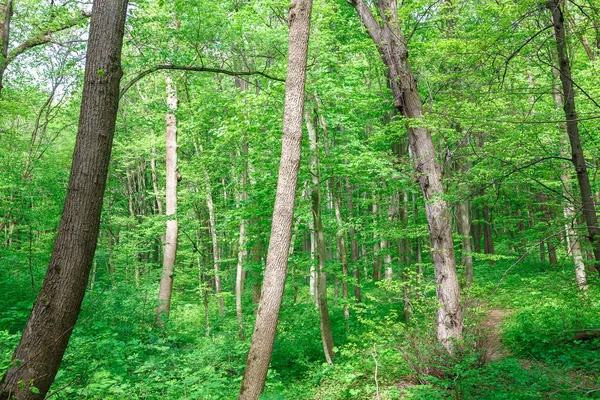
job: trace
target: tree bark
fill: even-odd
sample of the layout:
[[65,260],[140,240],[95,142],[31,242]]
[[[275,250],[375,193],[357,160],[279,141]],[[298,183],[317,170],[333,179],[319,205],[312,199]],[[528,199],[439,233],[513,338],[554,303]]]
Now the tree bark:
[[292,0],[289,10],[289,50],[283,123],[282,150],[267,260],[259,309],[239,395],[239,400],[257,399],[263,391],[272,351],[285,282],[288,260],[301,150],[304,99],[308,45],[312,0]]
[[8,63],[8,48],[10,36],[10,24],[13,11],[13,0],[5,0],[0,3],[0,95],[3,88],[3,79]]
[[320,183],[319,151],[317,143],[317,133],[314,125],[311,119],[312,115],[309,109],[305,109],[305,117],[309,139],[311,154],[311,166],[312,186],[310,190],[314,231],[316,241],[317,269],[316,273],[317,283],[316,297],[320,323],[320,329],[325,358],[327,363],[331,365],[334,356],[333,347],[333,340],[328,305],[325,267],[326,267],[327,252],[322,219],[322,212]]
[[163,266],[159,289],[158,306],[156,310],[156,320],[157,324],[160,328],[164,328],[164,325],[169,316],[177,248],[178,234],[178,223],[176,214],[177,210],[177,185],[178,181],[177,172],[177,123],[175,114],[178,100],[176,88],[171,77],[166,77],[167,98],[166,131],[166,214],[167,219],[166,226],[166,231],[163,250]]
[[337,225],[338,241],[337,239],[339,259],[342,267],[342,285],[343,307],[343,312],[346,329],[348,329],[349,312],[348,305],[348,268],[345,236],[342,224],[342,221],[340,201],[339,197],[333,199],[334,205],[334,209]]
[[[356,238],[356,233],[355,229],[352,225],[349,230],[349,234],[351,245],[351,250],[352,262],[354,266],[353,270],[354,286],[353,290],[356,301],[359,303],[361,302],[360,275],[360,269],[358,263],[359,255],[359,251],[358,244]],[[347,203],[347,207],[350,213],[353,213],[354,208],[352,200],[352,188],[349,182],[349,178],[346,176],[346,185]]]
[[[578,233],[574,227],[577,219],[573,204],[567,202],[564,204],[563,213],[565,220],[565,232],[568,254],[573,257],[575,268],[575,277],[578,288],[584,292],[588,291],[586,268],[583,259],[583,254]],[[571,186],[571,177],[565,165],[561,178],[563,182],[563,193],[568,199]],[[555,109],[560,109],[563,105],[563,98],[556,83],[552,86],[552,93]],[[559,129],[567,134],[566,136],[561,139],[561,154],[566,153],[566,143],[568,132],[567,128],[564,124],[560,124]],[[555,79],[558,78],[559,72],[554,67],[553,72]]]
[[[238,321],[239,333],[240,338],[243,339],[244,335],[243,322],[242,297],[243,289],[243,262],[247,255],[246,238],[246,221],[243,217],[240,223],[240,227],[238,245],[238,256],[236,274],[236,284],[235,288],[236,300],[236,313]],[[245,208],[245,203],[247,203],[248,199],[247,189],[246,189],[248,178],[247,164],[244,161],[244,166],[240,184],[241,188],[240,200],[244,203],[240,206]],[[248,149],[248,145],[246,140],[244,137],[242,147],[242,157],[247,157]]]
[[562,83],[563,99],[563,107],[565,114],[567,134],[569,138],[571,149],[571,159],[576,171],[582,205],[582,211],[588,231],[588,239],[592,246],[597,267],[600,265],[600,243],[598,223],[592,192],[580,138],[575,103],[575,95],[568,56],[564,22],[564,16],[562,10],[562,1],[550,0],[546,4],[552,13],[556,46],[559,64],[560,79]]
[[469,205],[468,200],[462,200],[456,206],[456,219],[458,232],[461,236],[461,249],[462,253],[461,258],[461,263],[465,268],[466,286],[471,286],[473,279],[473,269],[470,230]]
[[[87,285],[98,236],[100,217],[118,109],[119,84],[122,76],[121,63],[121,52],[128,0],[94,0],[87,53],[82,100],[79,123],[67,195],[53,251],[44,282],[36,300],[19,344],[12,358],[13,362],[0,383],[0,399],[43,399],[54,379],[78,316]],[[32,392],[33,387],[37,388],[37,393]]]
[[451,225],[451,219],[446,202],[443,197],[442,171],[435,157],[435,149],[431,135],[427,129],[418,126],[418,121],[423,118],[422,103],[417,89],[416,80],[409,65],[406,41],[400,29],[401,24],[398,17],[396,0],[379,0],[378,4],[382,25],[375,19],[364,0],[347,0],[353,5],[374,42],[388,70],[390,83],[394,97],[394,104],[402,116],[412,121],[407,127],[410,147],[413,155],[419,183],[424,196],[435,270],[436,290],[439,305],[437,321],[437,338],[449,352],[453,352],[452,340],[462,338],[463,316],[459,298],[460,294],[454,252]]

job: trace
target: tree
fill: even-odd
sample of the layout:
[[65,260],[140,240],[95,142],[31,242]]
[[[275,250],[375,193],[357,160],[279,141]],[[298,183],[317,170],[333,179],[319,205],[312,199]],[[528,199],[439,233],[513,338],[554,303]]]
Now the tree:
[[576,172],[582,205],[582,213],[587,226],[588,234],[588,239],[592,246],[597,265],[600,265],[600,232],[589,177],[581,143],[575,103],[575,94],[567,48],[562,1],[551,0],[546,4],[552,13],[552,20],[554,29],[556,48],[559,64],[560,79],[562,83],[563,105],[566,121],[566,128],[571,148],[571,159]]
[[0,93],[2,93],[4,73],[11,62],[24,53],[36,47],[50,43],[53,41],[56,34],[77,26],[90,17],[89,13],[78,10],[74,16],[67,12],[66,15],[61,15],[68,11],[66,7],[55,6],[53,1],[50,5],[49,17],[42,26],[36,25],[35,30],[29,34],[24,40],[11,49],[9,47],[11,36],[11,21],[13,14],[14,3],[13,0],[5,0],[0,3]]
[[400,29],[396,0],[378,0],[378,7],[382,24],[377,21],[364,0],[347,0],[353,5],[376,46],[389,74],[389,80],[394,98],[394,105],[403,117],[408,118],[407,125],[410,148],[413,154],[417,179],[424,197],[435,269],[436,291],[440,305],[437,318],[437,337],[447,350],[452,352],[452,339],[461,339],[463,326],[462,310],[459,299],[459,287],[455,260],[450,217],[442,185],[442,170],[436,159],[436,153],[430,131],[422,127],[423,112],[421,100],[417,89],[417,85],[408,60],[407,42]]
[[79,313],[84,295],[97,242],[102,205],[119,101],[119,86],[122,74],[121,65],[121,53],[128,0],[95,0],[93,4],[79,124],[67,196],[52,255],[42,287],[37,297],[20,342],[12,358],[12,364],[2,379],[0,390],[0,399],[40,399],[44,398],[57,372]]
[[167,102],[168,110],[166,116],[166,215],[167,219],[164,243],[163,262],[163,268],[160,282],[159,295],[159,304],[156,313],[157,322],[160,327],[164,327],[164,324],[169,314],[177,250],[178,232],[177,209],[177,185],[178,181],[177,158],[177,122],[175,113],[177,109],[178,96],[177,95],[177,90],[170,76],[166,78],[167,96]]
[[271,233],[263,282],[263,287],[251,344],[239,395],[239,399],[258,399],[264,388],[272,350],[285,283],[292,227],[301,149],[305,83],[312,0],[292,0],[289,9],[288,21],[289,25],[288,70],[286,81],[286,88],[283,123],[282,148],[277,188],[271,228]]

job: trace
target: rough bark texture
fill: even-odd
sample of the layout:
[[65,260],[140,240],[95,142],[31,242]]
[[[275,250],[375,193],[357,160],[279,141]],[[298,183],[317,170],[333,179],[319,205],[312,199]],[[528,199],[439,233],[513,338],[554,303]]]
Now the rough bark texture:
[[[100,217],[118,107],[119,86],[122,74],[121,65],[121,51],[126,14],[127,0],[94,0],[90,30],[80,117],[67,195],[53,251],[45,279],[12,360],[19,360],[19,365],[13,363],[4,376],[0,386],[0,399],[43,399],[52,383],[57,372],[79,313],[87,284],[98,237]],[[37,388],[39,393],[32,393],[31,387]]]
[[416,81],[409,64],[406,40],[400,30],[400,23],[397,12],[396,0],[378,0],[378,7],[383,25],[379,24],[370,11],[364,0],[347,0],[354,6],[367,30],[376,45],[381,56],[388,69],[395,106],[404,117],[412,120],[408,127],[409,144],[414,158],[417,177],[424,196],[435,270],[436,292],[440,305],[437,318],[437,338],[452,353],[452,339],[462,338],[463,318],[459,297],[459,287],[455,261],[451,225],[451,219],[446,202],[443,197],[442,171],[435,157],[435,149],[430,132],[424,128],[418,126],[418,121],[423,117],[422,104],[417,88]]
[[7,0],[0,2],[0,95],[3,87],[3,79],[6,68],[8,64],[8,49],[10,34],[10,22],[12,15],[12,0]]
[[[574,226],[577,219],[574,206],[568,202],[564,204],[563,213],[565,220],[565,232],[568,252],[573,258],[575,269],[575,274],[576,282],[580,290],[587,292],[588,289],[586,268],[583,259],[583,254],[578,233]],[[565,165],[561,179],[563,182],[563,192],[567,198],[571,189],[571,177],[568,169]],[[552,91],[555,109],[560,109],[563,104],[563,98],[558,87],[554,83]],[[567,134],[561,141],[561,153],[566,153],[566,148]],[[559,129],[568,134],[565,124],[560,124]],[[558,78],[559,72],[553,68],[554,79]]]
[[158,326],[163,327],[165,322],[169,315],[176,258],[178,234],[178,224],[176,215],[177,209],[177,185],[178,181],[177,172],[177,125],[175,113],[177,109],[177,92],[170,76],[166,78],[167,96],[167,102],[168,110],[166,116],[166,212],[167,221],[166,224],[166,231],[163,250],[163,266],[159,289],[158,306],[156,310],[156,317]]
[[293,0],[290,6],[288,19],[289,23],[289,49],[283,124],[282,149],[278,180],[267,259],[263,283],[263,287],[251,344],[240,392],[239,399],[257,399],[263,391],[272,351],[285,282],[287,267],[301,150],[304,97],[304,91],[306,79],[306,69],[312,0]]
[[545,3],[552,13],[557,53],[559,64],[560,79],[562,84],[563,98],[563,107],[566,119],[566,128],[571,147],[571,159],[576,171],[579,186],[582,205],[582,212],[588,229],[588,239],[592,245],[596,263],[600,265],[600,233],[588,173],[580,140],[575,103],[575,94],[572,81],[565,34],[564,17],[562,10],[562,2],[553,0]]

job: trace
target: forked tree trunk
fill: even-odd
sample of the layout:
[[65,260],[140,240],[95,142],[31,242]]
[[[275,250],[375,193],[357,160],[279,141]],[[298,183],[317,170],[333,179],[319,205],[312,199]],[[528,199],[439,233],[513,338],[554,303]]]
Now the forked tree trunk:
[[571,148],[571,159],[577,175],[582,205],[582,212],[588,231],[588,239],[592,245],[597,267],[600,266],[600,233],[589,177],[580,139],[575,102],[575,95],[568,56],[564,22],[564,16],[562,11],[563,1],[559,0],[549,0],[546,5],[552,13],[556,46],[559,64],[560,79],[562,83],[563,101],[566,123],[566,129]]
[[463,314],[459,299],[460,293],[455,260],[450,216],[446,202],[443,197],[442,171],[435,157],[436,153],[431,134],[427,129],[418,126],[417,121],[423,118],[422,104],[408,60],[407,42],[400,30],[401,24],[398,17],[396,0],[379,0],[378,4],[382,25],[374,18],[365,0],[347,0],[353,5],[374,42],[388,70],[395,106],[403,117],[412,119],[407,127],[410,147],[413,155],[419,183],[424,196],[435,270],[436,290],[439,306],[437,320],[437,338],[449,352],[453,352],[452,339],[461,339],[463,327]]
[[51,385],[57,372],[79,313],[87,284],[98,237],[100,218],[119,102],[119,86],[122,75],[121,64],[121,52],[128,0],[94,0],[88,43],[83,92],[79,123],[67,195],[53,251],[44,282],[37,297],[19,344],[13,356],[11,365],[0,383],[0,399],[43,399]]
[[167,97],[166,132],[166,215],[167,219],[166,226],[166,231],[163,250],[163,266],[159,289],[158,306],[156,310],[156,320],[157,324],[160,328],[164,328],[164,325],[169,316],[177,248],[178,234],[178,223],[176,215],[177,209],[177,125],[175,113],[177,109],[177,93],[171,77],[166,77]]
[[292,0],[288,14],[289,30],[289,50],[283,123],[282,150],[267,260],[259,309],[239,395],[240,400],[257,399],[263,390],[270,361],[284,288],[287,268],[301,151],[304,93],[306,77],[306,69],[312,0]]

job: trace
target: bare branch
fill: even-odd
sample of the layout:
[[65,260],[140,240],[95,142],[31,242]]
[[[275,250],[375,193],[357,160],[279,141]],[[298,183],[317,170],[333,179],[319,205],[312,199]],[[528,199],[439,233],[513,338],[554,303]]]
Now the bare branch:
[[258,75],[273,80],[281,82],[285,82],[285,79],[279,78],[260,71],[233,71],[224,69],[195,66],[180,66],[168,64],[161,65],[158,65],[148,69],[138,74],[123,87],[120,94],[120,98],[136,83],[144,77],[160,70],[176,70],[198,72],[206,72],[219,73],[232,76],[245,76]]

